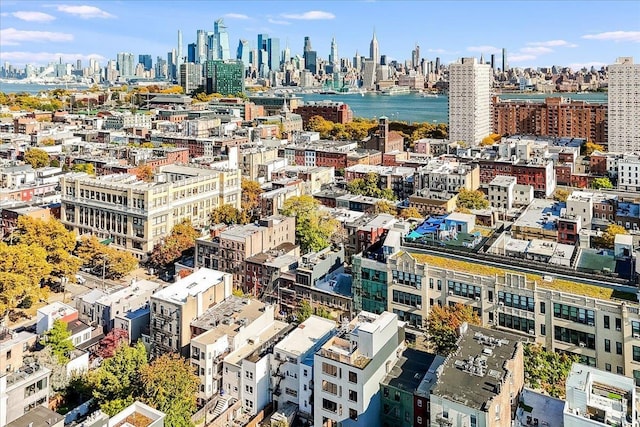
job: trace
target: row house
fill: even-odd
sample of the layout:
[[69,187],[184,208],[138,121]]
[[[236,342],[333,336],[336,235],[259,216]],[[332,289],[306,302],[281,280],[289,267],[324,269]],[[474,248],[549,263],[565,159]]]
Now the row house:
[[391,189],[397,199],[404,200],[410,195],[414,193],[414,174],[416,170],[410,167],[390,166],[355,165],[345,168],[345,178],[347,182],[357,179],[366,179],[368,175],[372,173],[376,174],[378,179],[377,186],[381,189]]
[[480,183],[487,185],[498,175],[516,176],[518,184],[529,185],[533,186],[536,197],[548,197],[552,195],[556,187],[556,176],[554,166],[552,160],[545,160],[541,159],[535,160],[530,163],[522,163],[517,160],[501,160],[481,159],[477,161],[479,166]]

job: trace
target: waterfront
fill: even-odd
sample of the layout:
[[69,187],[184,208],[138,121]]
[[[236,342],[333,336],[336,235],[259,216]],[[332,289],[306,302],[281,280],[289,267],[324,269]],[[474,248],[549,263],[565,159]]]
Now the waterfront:
[[[355,117],[375,118],[386,115],[391,120],[405,121],[410,123],[417,122],[448,123],[448,99],[446,95],[440,95],[436,97],[425,97],[418,93],[402,94],[391,96],[384,96],[374,93],[366,93],[363,97],[360,93],[346,94],[333,94],[302,93],[294,95],[306,101],[320,101],[324,100],[339,101],[346,103],[351,107]],[[589,93],[557,93],[549,94],[529,93],[501,94],[500,97],[504,99],[524,99],[534,101],[543,99],[547,97],[563,97],[594,102],[607,102],[607,93],[591,92]],[[35,94],[45,90],[52,90],[57,88],[78,89],[87,89],[83,87],[59,85],[42,85],[0,82],[0,91],[5,93],[24,92]]]

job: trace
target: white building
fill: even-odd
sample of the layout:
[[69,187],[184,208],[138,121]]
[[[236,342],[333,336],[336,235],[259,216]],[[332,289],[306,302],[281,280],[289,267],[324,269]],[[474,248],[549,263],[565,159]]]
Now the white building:
[[497,175],[489,184],[488,199],[492,207],[500,209],[510,210],[513,206],[514,202],[514,188],[517,182],[517,178],[512,176]]
[[491,67],[487,64],[479,64],[475,58],[462,58],[461,62],[450,64],[449,101],[449,139],[454,142],[463,141],[470,145],[478,145],[483,139],[491,133],[492,120],[491,113]]
[[573,191],[568,197],[566,201],[566,213],[571,216],[580,216],[582,225],[583,228],[590,229],[593,215],[594,193],[583,191]]
[[271,373],[273,388],[273,401],[277,408],[281,408],[288,402],[296,404],[300,412],[311,415],[313,402],[312,396],[313,392],[313,366],[314,354],[332,335],[336,328],[335,321],[314,316],[312,316],[303,322],[285,338],[274,347],[271,363]]
[[638,173],[640,165],[640,157],[633,155],[623,155],[623,157],[618,159],[617,164],[618,188],[619,190],[635,192],[640,191],[640,177]]
[[617,59],[615,64],[609,65],[608,70],[608,147],[610,152],[640,152],[640,64],[634,64],[632,57],[622,57]]
[[380,408],[379,383],[393,366],[404,346],[404,323],[400,322],[394,313],[384,312],[379,315],[362,311],[335,336],[330,339],[314,354],[314,427],[331,427],[341,425],[342,427],[379,425]]
[[54,302],[37,310],[36,333],[40,335],[48,331],[52,328],[56,320],[64,321],[65,323],[78,318],[78,310],[66,304],[59,302]]
[[633,378],[615,374],[577,363],[574,363],[566,381],[566,401],[563,414],[565,427],[595,427],[613,425],[624,427],[630,427],[639,425],[638,410],[639,404]]

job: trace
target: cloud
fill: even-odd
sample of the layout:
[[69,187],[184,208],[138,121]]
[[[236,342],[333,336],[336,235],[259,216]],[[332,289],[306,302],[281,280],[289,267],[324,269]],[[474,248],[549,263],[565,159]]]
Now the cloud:
[[272,24],[279,25],[290,25],[291,23],[287,21],[282,20],[278,20],[270,18],[268,18],[268,22]]
[[640,43],[640,31],[614,31],[610,32],[605,32],[596,34],[586,35],[581,36],[583,39],[598,40],[610,41],[621,42],[631,42]]
[[596,69],[600,69],[603,67],[609,65],[602,62],[592,61],[593,62],[577,63],[572,63],[567,65],[567,67],[571,68],[573,70],[579,70],[583,68],[585,68],[590,69],[593,65]]
[[45,65],[51,62],[57,62],[61,57],[64,62],[74,62],[79,59],[86,61],[90,59],[96,59],[99,61],[104,61],[107,59],[101,55],[97,54],[63,53],[41,52],[30,52],[16,51],[12,52],[0,51],[0,61],[8,61],[15,65],[34,64],[40,64]]
[[516,54],[508,56],[508,61],[509,63],[516,62],[523,62],[535,60],[537,57],[536,55],[526,54]]
[[534,55],[539,55],[553,52],[553,49],[546,47],[541,46],[537,46],[535,47],[525,47],[520,49],[518,53]]
[[56,8],[58,11],[70,14],[75,15],[83,19],[100,18],[106,19],[107,18],[115,18],[115,16],[99,8],[94,6],[84,5],[56,5]]
[[14,28],[0,29],[0,45],[6,46],[13,45],[19,45],[24,42],[28,43],[39,42],[62,42],[73,41],[73,34],[56,32],[36,31],[28,31],[18,30]]
[[9,16],[9,13],[5,12],[1,12],[3,13],[0,13],[0,17],[5,17]]
[[33,11],[17,11],[12,13],[13,16],[21,20],[29,22],[49,22],[57,19],[53,16],[45,13]]
[[231,19],[247,20],[251,18],[250,17],[244,14],[236,13],[228,13],[223,15],[224,18]]
[[551,47],[565,47],[574,48],[578,46],[575,44],[570,43],[564,40],[552,40],[540,42],[530,42],[526,44],[530,46]]
[[333,13],[321,11],[308,11],[300,14],[282,14],[282,18],[283,17],[287,19],[304,20],[330,20],[335,18],[335,15]]
[[467,50],[471,52],[478,52],[486,54],[497,54],[501,52],[501,49],[493,46],[487,45],[483,45],[479,46],[473,46],[467,47]]

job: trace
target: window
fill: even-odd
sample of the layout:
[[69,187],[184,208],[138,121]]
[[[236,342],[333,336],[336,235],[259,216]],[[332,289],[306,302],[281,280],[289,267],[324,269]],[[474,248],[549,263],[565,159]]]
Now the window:
[[338,368],[334,365],[333,365],[323,362],[322,365],[322,372],[325,374],[335,377],[337,376]]
[[349,418],[353,420],[358,420],[358,415],[357,410],[349,408]]
[[322,402],[322,408],[328,411],[333,412],[335,413],[337,410],[337,403],[329,400],[327,399],[323,399]]
[[474,414],[470,415],[470,427],[477,427],[477,420],[476,415],[472,415]]
[[305,368],[303,371],[303,376],[306,377],[308,376],[308,372]]
[[540,312],[541,314],[545,314],[546,312],[546,306],[545,302],[540,302]]
[[535,323],[533,319],[528,319],[510,315],[502,313],[499,313],[499,317],[498,322],[500,326],[520,331],[527,333],[530,331],[535,331]]
[[449,280],[448,283],[448,292],[458,296],[469,298],[481,298],[481,288],[477,286],[469,285],[465,283],[456,282]]
[[544,336],[546,335],[546,326],[545,324],[541,324],[540,327],[540,334]]
[[605,363],[605,369],[607,372],[611,372],[612,367],[610,363]]
[[417,424],[421,425],[423,424],[423,420],[421,416],[418,416],[416,420],[417,422]]
[[357,391],[351,390],[349,390],[349,400],[355,402],[359,401],[358,400],[358,398]]
[[638,346],[632,346],[632,357],[634,361],[639,362],[640,362],[640,347]]
[[617,374],[622,375],[624,375],[624,371],[622,366],[617,366]]
[[534,299],[535,298],[531,297],[508,293],[500,291],[498,294],[498,301],[505,306],[533,312],[535,311]]
[[606,352],[610,353],[611,351],[611,343],[609,339],[605,339],[604,341],[605,351]]
[[400,401],[400,393],[399,391],[395,391],[394,400],[396,401]]
[[621,320],[620,318],[616,318],[615,321],[616,326],[616,330],[619,331],[621,330]]
[[421,408],[423,406],[422,399],[417,399],[417,406]]
[[296,390],[288,388],[285,388],[285,393],[293,397],[297,397],[298,394]]
[[595,335],[593,334],[562,327],[558,326],[554,326],[554,338],[555,340],[572,344],[577,345],[591,349],[595,349]]
[[353,383],[357,383],[357,373],[353,372],[354,371],[349,371],[349,382]]
[[554,303],[554,317],[563,319],[592,326],[595,325],[595,316],[594,311],[558,303]]
[[246,378],[251,379],[253,379],[253,372],[249,371],[246,371]]
[[386,387],[384,387],[383,390],[383,396],[386,398],[390,397],[389,396],[389,389]]
[[245,402],[245,406],[251,408],[253,408],[253,402],[250,400],[246,399]]
[[245,391],[251,394],[253,393],[253,387],[248,385],[245,386]]
[[621,355],[622,353],[622,343],[620,342],[616,342],[616,354]]
[[322,382],[322,390],[328,393],[335,395],[337,395],[337,391],[338,389],[337,385],[328,381],[324,380]]
[[442,416],[442,418],[447,419],[448,419],[448,409],[443,409]]
[[610,316],[606,315],[604,317],[604,328],[606,329],[610,329]]

